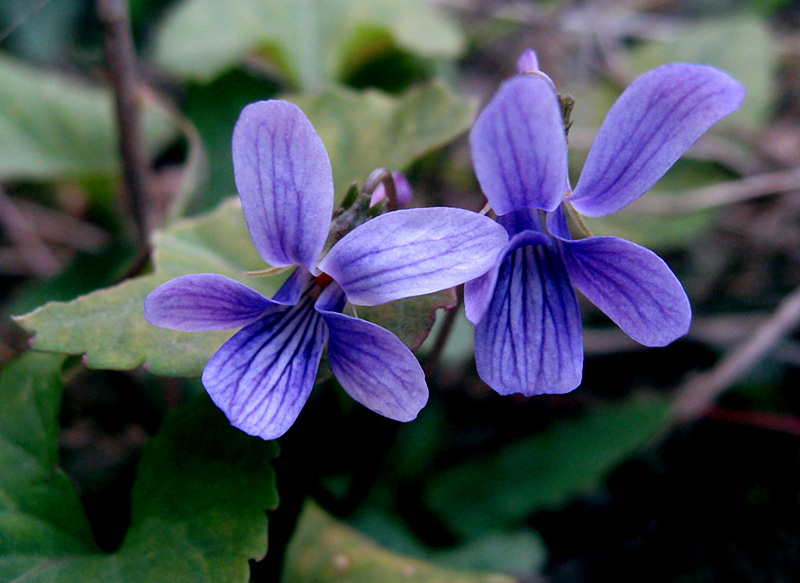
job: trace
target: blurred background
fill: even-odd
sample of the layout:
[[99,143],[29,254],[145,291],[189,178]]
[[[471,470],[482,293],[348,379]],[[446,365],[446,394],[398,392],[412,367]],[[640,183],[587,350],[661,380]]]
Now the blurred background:
[[[317,391],[295,427],[281,442],[283,453],[276,463],[284,513],[270,522],[271,555],[289,543],[296,513],[306,496],[389,549],[444,565],[508,573],[521,581],[800,582],[800,118],[800,2],[793,0],[612,1],[400,0],[130,0],[129,13],[136,49],[150,226],[165,229],[181,217],[202,215],[235,195],[230,150],[232,128],[244,104],[279,96],[303,106],[332,154],[339,200],[352,180],[362,183],[375,165],[404,171],[414,189],[414,206],[447,205],[479,210],[485,205],[472,169],[465,131],[502,81],[514,74],[518,54],[531,47],[561,92],[576,99],[569,139],[575,179],[604,115],[627,84],[649,68],[673,61],[712,64],[740,80],[749,90],[743,108],[711,129],[647,196],[614,216],[588,222],[595,233],[619,235],[654,250],[666,260],[686,287],[695,314],[690,335],[663,349],[645,349],[629,339],[588,302],[584,303],[586,361],[583,385],[567,396],[499,397],[478,379],[472,354],[472,328],[460,310],[440,311],[431,335],[418,353],[428,375],[432,399],[416,421],[400,426],[341,399],[336,390]],[[51,301],[67,301],[144,271],[136,225],[124,198],[111,86],[97,4],[84,0],[0,0],[0,362],[8,363],[27,348],[28,335],[9,318]],[[163,416],[203,389],[198,381],[77,365],[66,389],[60,443],[62,465],[79,491],[101,548],[114,550],[128,527],[131,486],[142,445],[157,431]]]

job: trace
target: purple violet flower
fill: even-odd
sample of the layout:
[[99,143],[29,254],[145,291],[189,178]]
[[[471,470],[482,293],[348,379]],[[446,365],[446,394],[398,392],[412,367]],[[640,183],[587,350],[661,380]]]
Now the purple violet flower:
[[326,342],[331,368],[345,390],[356,400],[381,415],[401,421],[413,420],[429,396],[423,371],[412,353],[393,333],[377,325],[342,313],[346,303],[372,305],[442,290],[477,277],[490,268],[509,239],[504,229],[486,217],[461,209],[439,208],[399,210],[375,217],[348,233],[320,260],[328,233],[334,198],[331,165],[323,143],[302,111],[286,101],[263,101],[245,107],[234,129],[233,144],[235,178],[252,241],[265,261],[274,267],[297,266],[288,279],[271,300],[237,281],[215,274],[186,275],[166,283],[152,292],[145,301],[145,316],[150,323],[167,328],[190,331],[242,328],[219,349],[206,366],[202,376],[203,385],[234,426],[265,439],[279,438],[293,424],[310,394]]
[[595,236],[573,240],[567,221],[568,209],[590,216],[606,216],[624,207],[648,191],[708,128],[741,106],[745,88],[725,73],[708,66],[672,63],[652,70],[635,80],[612,107],[594,141],[574,192],[569,186],[566,137],[559,99],[551,79],[539,71],[535,53],[528,51],[518,60],[519,75],[505,82],[478,118],[470,134],[473,162],[480,185],[511,239],[491,270],[465,286],[466,316],[476,325],[475,349],[478,372],[482,379],[500,394],[522,393],[526,395],[569,392],[581,383],[583,357],[582,327],[575,287],[634,339],[645,346],[664,346],[688,332],[692,311],[683,287],[663,260],[647,249],[617,237]]

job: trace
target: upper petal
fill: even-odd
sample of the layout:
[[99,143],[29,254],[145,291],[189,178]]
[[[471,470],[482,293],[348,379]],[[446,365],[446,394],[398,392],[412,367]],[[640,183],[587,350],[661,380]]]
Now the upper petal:
[[547,393],[565,393],[577,387],[581,380],[583,359],[582,330],[578,303],[556,245],[525,245],[517,249],[506,258],[501,267],[491,302],[484,317],[475,328],[475,355],[479,375],[488,385],[501,394],[523,393],[528,396]]
[[579,290],[636,341],[648,346],[664,346],[688,332],[691,319],[691,307],[683,287],[664,261],[652,252],[631,242],[614,237],[592,237],[580,240],[561,242],[570,279]]
[[196,274],[179,277],[163,284],[148,295],[144,303],[145,318],[152,324],[166,328],[189,331],[226,330],[246,325],[257,319],[270,309],[275,309],[281,304],[265,297],[242,283],[220,275],[208,274]]
[[450,208],[402,209],[381,215],[359,226],[340,240],[320,262],[319,269],[328,274],[341,286],[350,302],[361,305],[375,305],[398,299],[430,293],[458,285],[483,274],[491,268],[508,239],[504,228],[489,218],[467,210]]
[[252,435],[273,440],[287,431],[297,418],[312,389],[327,336],[327,329],[321,317],[307,295],[295,306],[285,308],[258,320],[241,330],[225,343],[209,362],[202,375],[203,384],[216,404],[226,415],[233,425]]
[[307,117],[297,106],[284,101],[270,100],[251,104],[244,108],[235,127],[233,137],[233,159],[236,184],[252,239],[263,259],[272,266],[302,265],[313,272],[327,237],[333,206],[333,180],[330,162],[325,147]]
[[568,179],[567,160],[567,144],[558,97],[550,79],[542,74],[525,74],[517,76],[503,84],[496,95],[478,117],[470,133],[470,141],[474,168],[482,189],[497,214],[501,215],[525,208],[536,208],[552,211],[562,199]]
[[391,332],[373,323],[330,310],[335,300],[329,296],[342,293],[335,284],[331,284],[320,297],[317,307],[321,312],[329,329],[328,355],[333,372],[346,392],[354,399],[380,415],[400,421],[409,421],[415,418],[428,399],[428,390],[423,371],[413,353]]
[[592,146],[571,200],[576,209],[587,216],[603,216],[614,212],[632,202],[650,189],[705,131],[722,118],[736,110],[741,105],[745,92],[744,87],[728,75],[712,67],[686,64],[668,64],[655,69],[641,76],[629,86],[610,110]]

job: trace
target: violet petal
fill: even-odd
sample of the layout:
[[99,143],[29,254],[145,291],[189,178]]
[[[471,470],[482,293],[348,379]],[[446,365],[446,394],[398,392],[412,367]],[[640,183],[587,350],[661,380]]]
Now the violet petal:
[[373,323],[326,309],[338,301],[332,295],[343,293],[332,283],[320,297],[317,308],[322,314],[329,329],[328,355],[333,372],[346,392],[355,400],[382,416],[400,421],[409,421],[415,418],[427,401],[428,393],[424,372],[410,349],[391,332]]
[[566,393],[580,385],[583,362],[582,331],[579,309],[576,296],[556,247],[552,245],[527,245],[517,249],[502,263],[492,300],[484,317],[476,327],[475,338],[475,350],[478,373],[487,384],[500,394],[522,393],[528,396],[549,393]]
[[376,305],[398,299],[430,293],[455,286],[480,276],[491,268],[508,239],[504,228],[489,218],[467,210],[450,208],[400,209],[377,217],[359,226],[340,240],[320,262],[319,269],[328,274],[343,288],[350,302],[361,305]]
[[590,300],[636,341],[647,346],[664,346],[685,334],[689,329],[691,318],[691,307],[683,287],[664,261],[651,251],[628,241],[614,237],[591,237],[586,239],[562,242],[565,260],[571,281]]
[[265,297],[242,283],[220,275],[210,274],[195,274],[182,276],[162,284],[148,295],[144,303],[145,317],[151,324],[165,328],[192,332],[196,331],[225,330],[244,326],[256,320],[269,310],[278,308],[280,304]]
[[639,77],[625,91],[610,110],[593,144],[571,200],[577,211],[588,216],[605,216],[623,208],[649,190],[701,135],[719,120],[737,109],[744,98],[745,88],[728,75],[712,67],[700,65],[670,64],[655,69]]
[[321,315],[314,309],[311,299],[307,296],[295,306],[286,308],[250,324],[225,343],[209,362],[202,375],[203,383],[212,399],[234,425],[247,433],[266,439],[275,439],[285,433],[297,418],[313,387],[328,332]]
[[492,299],[501,266],[508,256],[524,245],[549,244],[549,238],[541,232],[529,231],[523,231],[513,237],[506,246],[495,265],[484,275],[466,283],[464,289],[464,297],[465,311],[467,319],[474,324],[478,324],[483,317]]
[[254,103],[244,108],[235,127],[233,137],[233,159],[236,184],[252,239],[263,259],[272,266],[301,265],[313,272],[327,237],[334,199],[331,165],[324,145],[306,116],[296,105],[283,101],[271,100]]
[[559,102],[553,84],[545,75],[518,75],[503,84],[497,94],[478,117],[470,133],[473,164],[482,189],[497,214],[502,215],[525,208],[535,208],[552,211],[562,200],[567,182],[567,144]]

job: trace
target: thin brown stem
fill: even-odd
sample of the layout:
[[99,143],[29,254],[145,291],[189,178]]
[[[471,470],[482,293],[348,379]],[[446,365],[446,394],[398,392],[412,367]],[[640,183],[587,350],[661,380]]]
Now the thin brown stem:
[[4,228],[7,237],[15,248],[15,254],[23,271],[30,273],[38,277],[50,277],[61,270],[61,264],[41,238],[35,226],[17,207],[14,201],[5,193],[4,189],[0,186],[0,223]]
[[456,290],[456,302],[454,306],[446,311],[445,317],[441,328],[438,333],[424,366],[426,375],[430,376],[436,367],[452,330],[459,312],[460,306],[463,300],[463,286],[459,286]]
[[147,182],[148,166],[142,134],[135,52],[129,17],[127,0],[97,0],[96,6],[103,28],[105,55],[116,99],[116,112],[119,125],[119,144],[123,167],[123,173],[125,188],[125,205],[136,226],[137,238],[142,249],[148,249],[148,240],[151,202]]
[[676,424],[696,419],[709,409],[716,398],[756,364],[771,350],[793,329],[800,323],[800,286],[784,299],[770,318],[754,331],[754,333],[729,352],[712,370],[692,378],[680,389],[671,409],[672,420]]
[[701,188],[676,196],[645,197],[630,207],[630,211],[662,214],[677,214],[715,208],[773,194],[786,193],[800,190],[800,167],[789,170],[772,172],[721,183]]

